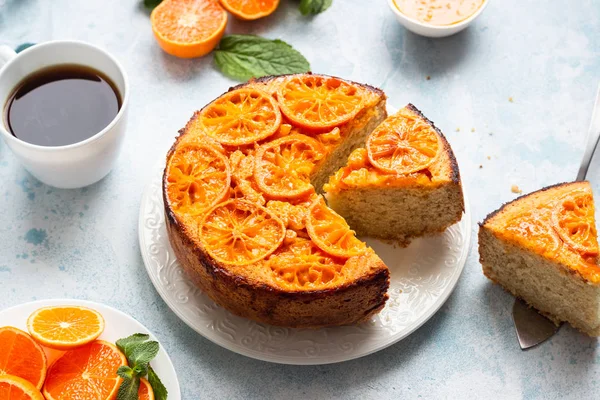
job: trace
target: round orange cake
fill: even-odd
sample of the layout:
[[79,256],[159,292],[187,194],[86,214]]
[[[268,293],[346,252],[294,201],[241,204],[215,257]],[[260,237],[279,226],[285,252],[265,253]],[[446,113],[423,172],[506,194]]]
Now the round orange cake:
[[329,76],[308,74],[261,78],[233,88],[194,114],[168,153],[163,179],[163,194],[169,239],[178,259],[193,282],[217,303],[235,314],[261,322],[288,327],[321,327],[359,323],[382,309],[386,301],[389,278],[388,269],[371,248],[357,238],[344,219],[328,207],[320,193],[323,185],[335,171],[343,165],[351,151],[364,144],[366,137],[386,118],[385,95],[379,89]]

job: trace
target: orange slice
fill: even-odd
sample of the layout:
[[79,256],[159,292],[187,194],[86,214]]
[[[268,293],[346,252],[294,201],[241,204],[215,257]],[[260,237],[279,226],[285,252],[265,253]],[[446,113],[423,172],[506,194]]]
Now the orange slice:
[[102,315],[96,311],[85,307],[75,306],[51,306],[38,309],[28,317],[27,327],[33,339],[44,346],[54,349],[61,350],[69,350],[90,343],[100,336],[104,329],[105,324]]
[[227,21],[227,14],[217,0],[164,0],[154,9],[151,15],[152,28],[156,39],[161,48],[167,53],[180,58],[193,58],[205,55],[216,47],[224,33]]
[[50,367],[43,390],[46,400],[76,399],[81,400],[111,400],[115,398],[122,380],[117,374],[118,367],[127,365],[127,360],[114,344],[98,340],[81,347],[66,352]]
[[185,215],[197,215],[208,209],[224,199],[228,193],[231,181],[231,172],[228,160],[223,154],[208,144],[189,144],[178,147],[169,162],[166,173],[167,177],[167,191],[170,204],[176,212]]
[[572,249],[586,256],[597,256],[599,252],[595,222],[595,213],[592,193],[578,191],[570,193],[565,197],[561,199],[555,207],[552,214],[552,224],[562,240]]
[[310,237],[317,246],[329,254],[339,257],[347,258],[359,255],[365,252],[367,248],[365,244],[356,238],[354,230],[353,232],[344,219],[334,211],[327,206],[322,196],[320,196],[309,206],[306,228]]
[[245,265],[258,262],[275,251],[285,238],[285,228],[282,221],[270,211],[259,205],[242,200],[231,200],[226,202],[219,204],[206,213],[199,225],[199,236],[205,249],[215,260],[232,265]]
[[294,134],[262,145],[257,151],[254,174],[255,181],[262,192],[274,199],[290,199],[304,196],[315,191],[310,182],[310,176],[317,162],[324,158],[326,153],[324,147],[317,141],[307,136],[299,134]]
[[0,399],[5,400],[44,400],[44,398],[38,389],[30,382],[17,376],[7,374],[3,375],[0,374]]
[[153,390],[150,384],[146,379],[142,378],[140,380],[140,386],[138,392],[138,399],[141,400],[154,400],[154,395]]
[[[43,349],[32,339],[30,335],[16,328],[10,327],[2,327],[0,330],[0,375],[9,374],[24,379],[29,382],[37,389],[41,389],[45,379],[47,370],[47,360]],[[5,399],[1,395],[0,399]]]
[[331,282],[335,279],[341,276],[340,273],[344,264],[344,260],[338,260],[323,251],[308,239],[296,238],[287,246],[282,248],[272,255],[269,259],[268,265],[282,283],[286,286],[296,289],[310,287],[318,288]]
[[508,220],[505,230],[507,235],[511,238],[536,251],[543,254],[551,255],[555,254],[561,244],[560,238],[552,228],[550,223],[541,211],[537,210],[532,210],[517,215]]
[[255,143],[272,135],[277,131],[281,123],[281,113],[278,106],[273,97],[262,91],[254,88],[243,88],[228,92],[217,99],[200,111],[196,122],[205,133],[223,145],[232,146],[241,146]]
[[255,20],[272,14],[277,8],[279,4],[279,0],[220,0],[221,5],[234,16],[243,20]]
[[363,95],[358,87],[337,78],[311,75],[307,74],[290,78],[278,88],[277,95],[279,104],[284,115],[295,124],[305,128],[322,130],[329,129],[342,124],[350,120],[362,109],[363,101]]
[[426,169],[436,158],[441,148],[438,135],[430,125],[408,112],[400,112],[380,126],[370,134],[366,144],[370,163],[375,167],[384,172],[398,174],[408,174]]

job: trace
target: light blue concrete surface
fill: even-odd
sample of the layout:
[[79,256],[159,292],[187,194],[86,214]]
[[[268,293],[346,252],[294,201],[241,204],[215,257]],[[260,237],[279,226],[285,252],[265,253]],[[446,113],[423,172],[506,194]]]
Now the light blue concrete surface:
[[[600,360],[597,341],[566,327],[546,344],[525,353],[518,349],[510,316],[513,299],[482,276],[475,242],[455,293],[430,321],[404,341],[373,355],[341,364],[312,367],[283,366],[253,360],[222,349],[192,331],[166,307],[146,275],[138,247],[137,230],[140,196],[159,159],[192,113],[234,83],[215,70],[211,55],[198,60],[178,60],[163,53],[153,39],[147,14],[136,0],[69,1],[65,0],[0,0],[0,42],[12,45],[56,39],[79,39],[103,46],[122,61],[131,79],[130,119],[126,147],[115,170],[102,182],[82,190],[60,190],[45,186],[33,178],[19,165],[5,144],[0,142],[0,309],[36,299],[70,297],[104,302],[129,313],[158,335],[172,357],[180,379],[184,399],[283,398],[403,399],[408,398],[597,398],[600,387]],[[384,88],[393,106],[413,102],[445,132],[457,156],[475,222],[515,196],[510,187],[517,184],[524,192],[576,177],[600,72],[600,1],[492,0],[485,12],[469,29],[451,38],[433,40],[415,36],[398,25],[385,1],[335,0],[330,10],[313,18],[303,18],[297,10],[298,1],[284,0],[273,17],[250,23],[231,21],[228,32],[253,33],[288,41],[308,58],[314,71],[345,77]],[[599,168],[594,166],[592,179],[597,185]]]

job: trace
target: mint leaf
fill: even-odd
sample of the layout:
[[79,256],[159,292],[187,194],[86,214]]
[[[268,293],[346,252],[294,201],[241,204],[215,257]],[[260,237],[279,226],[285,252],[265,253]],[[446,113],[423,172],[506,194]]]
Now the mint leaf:
[[117,400],[138,400],[138,395],[140,384],[140,378],[138,377],[134,379],[125,379],[119,388],[117,394]]
[[155,400],[167,400],[168,392],[166,388],[161,381],[154,371],[150,365],[148,371],[148,380],[153,390],[154,394]]
[[134,372],[130,367],[126,366],[121,366],[117,371],[118,376],[119,376],[125,380],[134,378]]
[[27,42],[19,45],[15,48],[15,52],[18,53],[19,53],[24,50],[35,45],[35,43],[31,43]]
[[278,39],[272,40],[253,35],[229,35],[222,38],[214,55],[215,63],[224,74],[234,79],[243,81],[253,78],[272,75],[307,72],[310,68],[308,61],[297,51],[288,44]]
[[332,0],[301,0],[299,8],[303,16],[304,15],[312,15],[320,13],[324,11],[332,5]]
[[126,357],[128,360],[130,365],[133,365],[129,359],[131,353],[134,348],[138,345],[145,342],[149,339],[149,335],[145,334],[137,333],[128,337],[117,340],[116,345]]
[[143,3],[146,8],[150,10],[152,10],[162,2],[162,0],[143,0]]
[[159,343],[155,341],[151,341],[149,342],[141,343],[136,345],[132,348],[129,356],[127,357],[129,364],[134,366],[134,370],[137,367],[147,367],[146,363],[147,365],[158,354],[159,348]]

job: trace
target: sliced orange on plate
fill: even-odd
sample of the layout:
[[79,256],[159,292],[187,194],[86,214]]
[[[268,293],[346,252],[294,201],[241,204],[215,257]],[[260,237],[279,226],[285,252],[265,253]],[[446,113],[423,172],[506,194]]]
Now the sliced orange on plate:
[[231,265],[245,265],[255,263],[263,259],[275,251],[284,240],[286,231],[282,221],[267,209],[257,204],[242,200],[228,200],[219,204],[207,212],[198,227],[199,236],[204,248],[215,260]]
[[205,55],[216,47],[224,33],[227,21],[227,13],[217,0],[164,0],[154,9],[151,15],[152,28],[156,39],[161,48],[167,53],[180,58],[193,58]]
[[333,128],[350,120],[362,109],[364,97],[359,87],[337,78],[332,77],[320,76],[306,74],[289,78],[278,88],[277,97],[283,114],[296,125],[309,129],[318,130],[324,130]]
[[115,398],[122,379],[116,374],[119,367],[127,365],[127,360],[114,344],[99,340],[66,352],[49,368],[43,391],[46,400],[80,399],[85,400],[111,400]]
[[227,146],[242,146],[252,144],[273,135],[278,129],[281,123],[281,113],[275,100],[270,95],[263,91],[255,88],[243,88],[230,91],[217,99],[200,111],[192,129],[202,129],[206,134],[220,143]]
[[397,114],[389,119],[372,132],[367,140],[366,146],[370,163],[375,167],[384,172],[398,174],[408,174],[426,169],[434,162],[440,152],[441,146],[438,135],[431,126],[416,116],[402,110]]
[[316,245],[324,251],[334,256],[346,258],[363,254],[367,249],[365,243],[356,238],[355,233],[341,216],[327,206],[322,196],[318,196],[313,202],[309,208],[306,223],[306,228],[310,237]]
[[154,400],[154,393],[152,388],[150,384],[146,379],[142,378],[140,380],[140,386],[138,392],[138,399],[141,400]]
[[27,323],[27,327],[33,339],[44,346],[58,350],[69,350],[84,345],[93,341],[101,335],[104,329],[105,323],[102,315],[98,312],[87,307],[75,306],[51,306],[41,308],[37,310],[29,316]]
[[325,148],[317,141],[305,135],[293,134],[262,145],[256,152],[255,160],[254,178],[261,191],[273,199],[291,199],[304,196],[315,191],[310,182],[310,176],[316,164],[326,156]]
[[44,400],[44,398],[40,391],[30,382],[17,376],[5,374],[4,375],[0,374],[0,400]]
[[[16,328],[10,327],[2,327],[0,330],[0,375],[13,375],[26,380],[32,384],[36,389],[41,389],[45,379],[47,371],[47,360],[43,349],[33,339],[30,335]],[[5,398],[0,395],[0,400]]]
[[180,145],[170,159],[166,170],[167,191],[170,203],[176,212],[186,215],[197,215],[223,200],[229,192],[231,177],[230,165],[226,157],[219,151],[209,144],[193,144]]
[[552,213],[552,223],[554,228],[562,239],[569,247],[585,256],[596,257],[599,252],[595,222],[595,212],[593,198],[592,194],[586,191],[576,191],[570,193],[558,201]]
[[234,16],[242,20],[255,20],[272,14],[277,8],[279,4],[279,0],[220,0],[221,5]]

